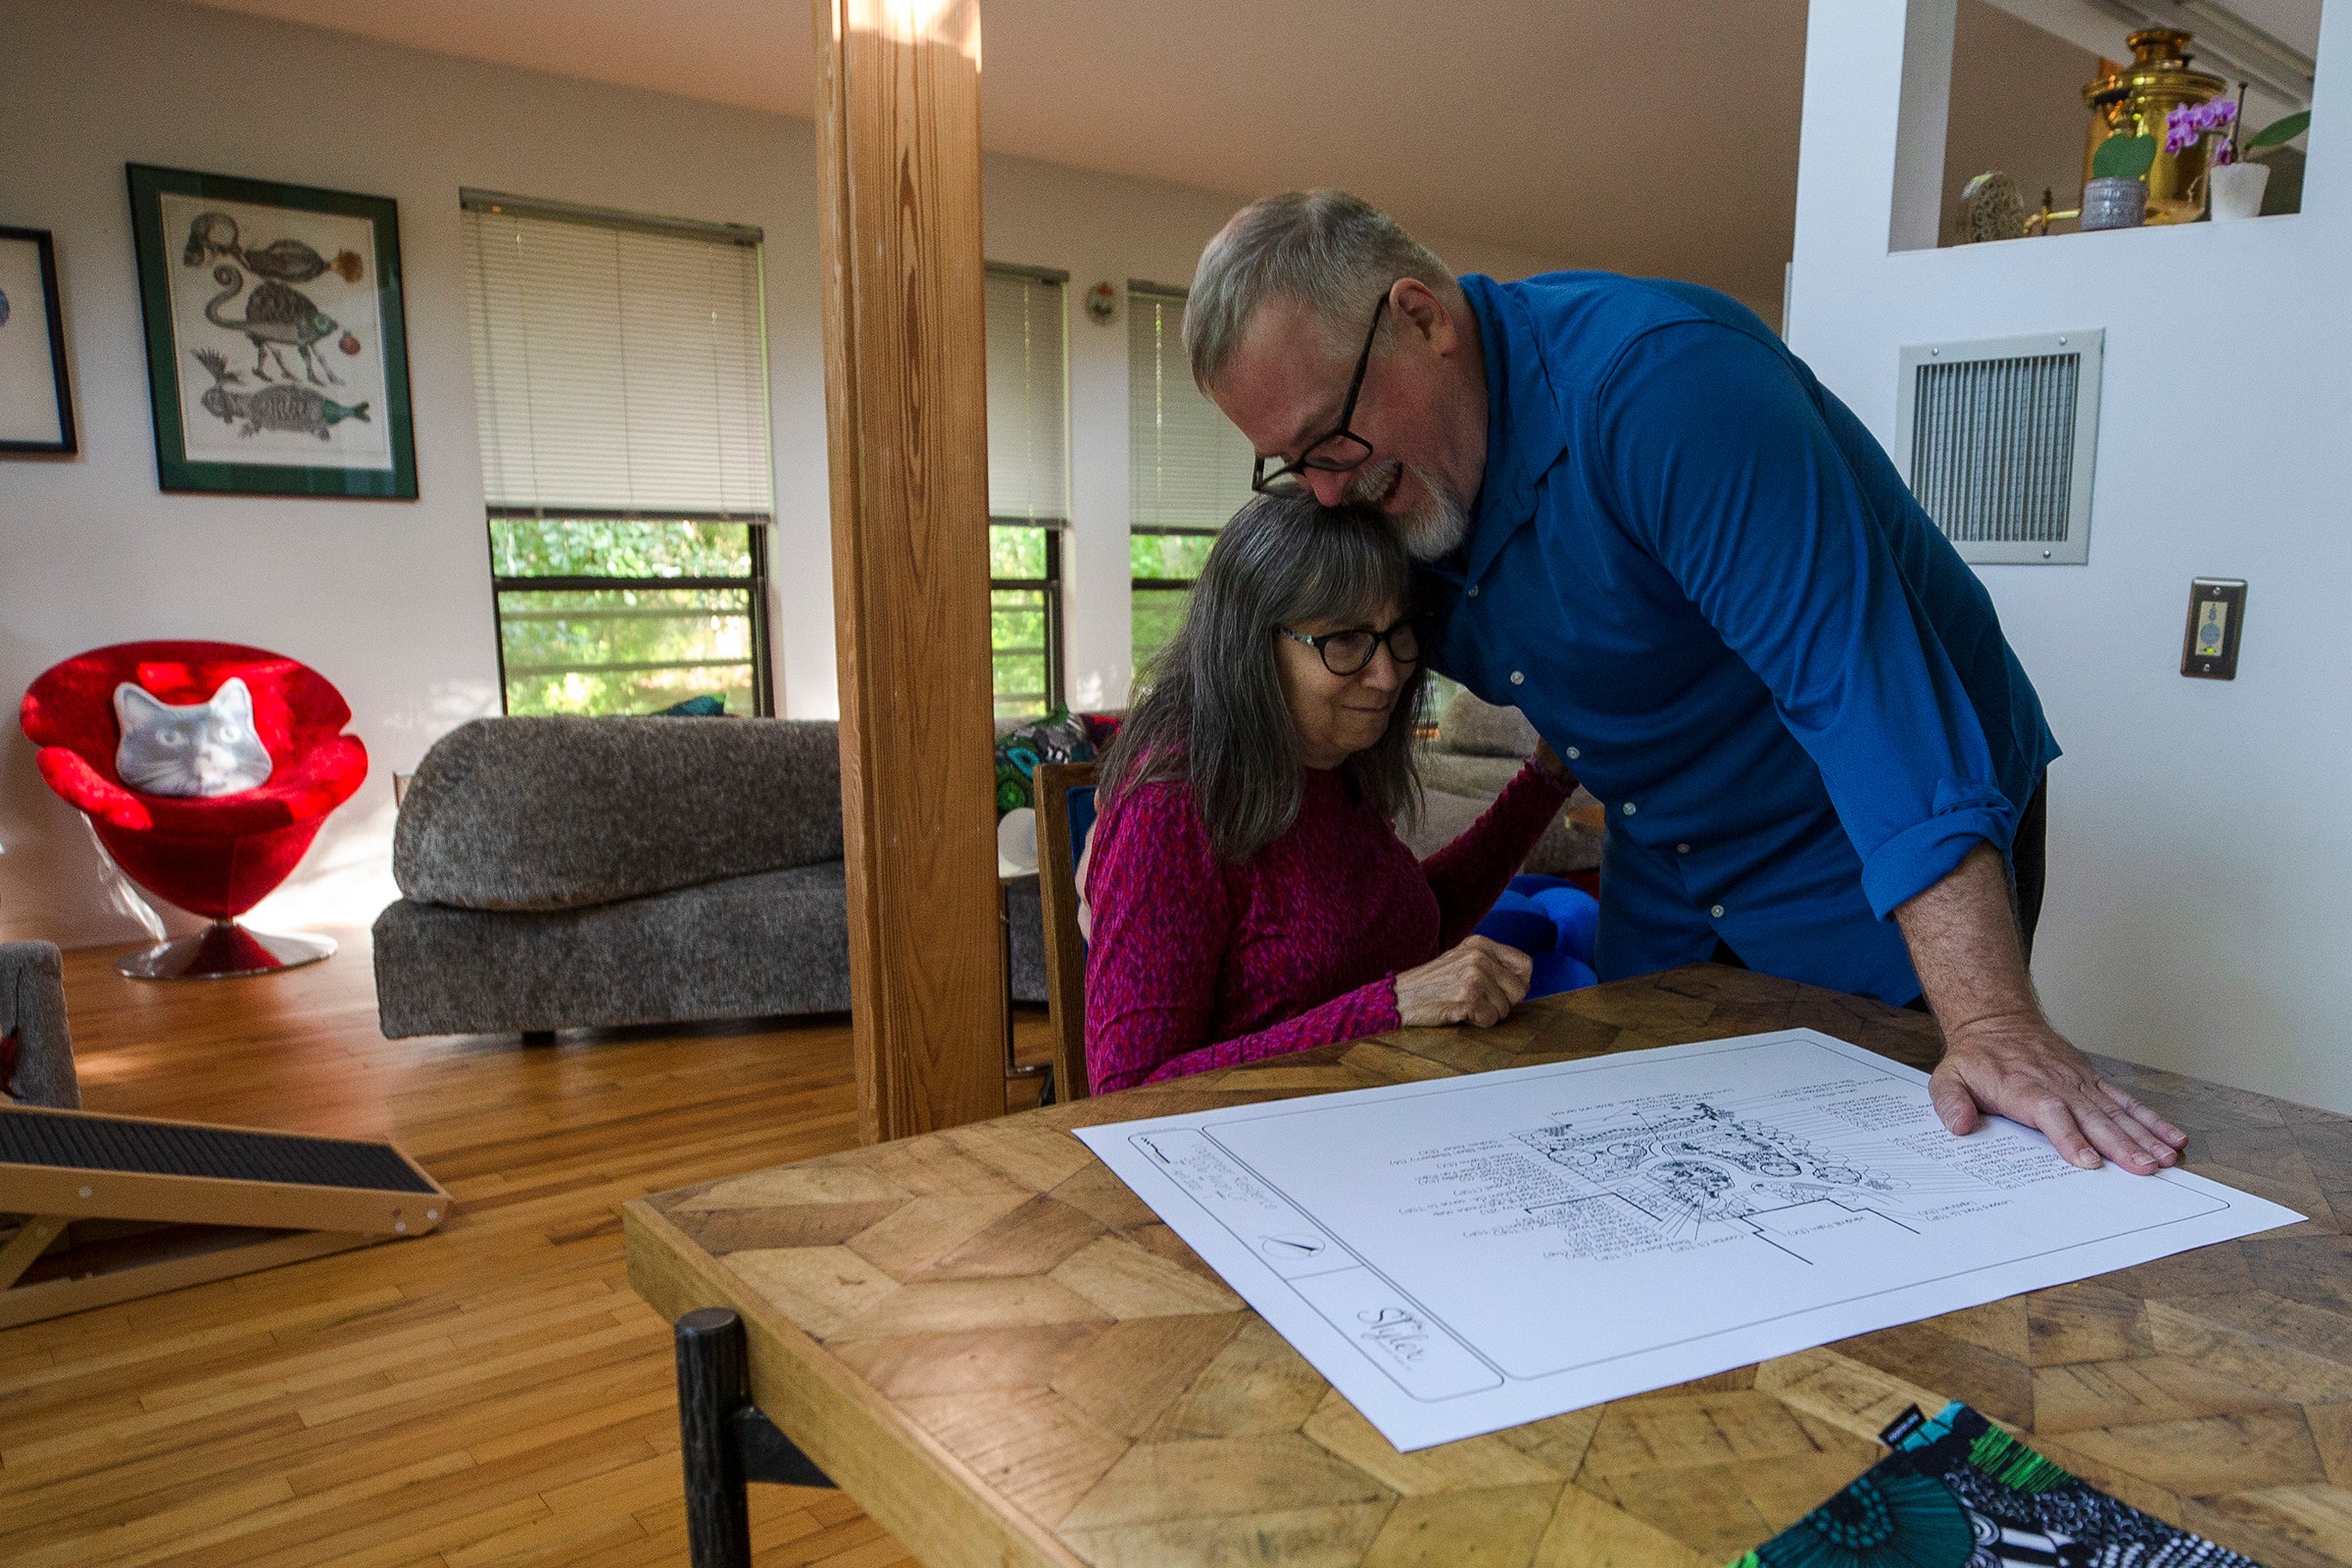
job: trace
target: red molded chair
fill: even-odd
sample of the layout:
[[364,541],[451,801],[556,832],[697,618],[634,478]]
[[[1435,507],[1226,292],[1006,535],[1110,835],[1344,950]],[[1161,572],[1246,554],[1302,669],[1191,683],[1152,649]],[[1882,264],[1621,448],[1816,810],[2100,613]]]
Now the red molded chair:
[[[339,693],[319,674],[293,660],[256,648],[196,640],[121,644],[84,653],[48,669],[33,682],[21,704],[21,726],[39,747],[38,767],[53,791],[86,814],[100,842],[127,876],[157,896],[214,921],[207,930],[125,958],[122,972],[139,978],[214,977],[263,972],[322,959],[336,950],[329,939],[252,932],[234,920],[284,880],[314,840],[326,815],[355,792],[368,772],[365,749],[357,738],[341,733],[352,713]],[[112,693],[125,679],[172,706],[206,702],[230,677],[243,677],[252,694],[256,734],[271,758],[273,774],[258,788],[209,799],[164,797],[134,791],[120,781],[115,760],[120,739]]]

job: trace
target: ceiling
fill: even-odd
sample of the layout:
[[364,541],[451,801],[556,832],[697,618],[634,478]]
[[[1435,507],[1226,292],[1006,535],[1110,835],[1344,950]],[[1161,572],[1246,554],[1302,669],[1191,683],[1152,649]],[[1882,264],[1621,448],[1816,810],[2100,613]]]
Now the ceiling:
[[[1352,188],[1419,230],[1505,245],[1556,263],[1685,277],[1726,289],[1775,316],[1792,234],[1806,0],[1469,0],[1443,8],[1423,0],[1184,0],[1184,4],[1103,5],[1101,0],[983,0],[983,139],[989,150],[1106,172],[1153,177],[1246,197],[1303,185]],[[291,21],[431,51],[809,118],[815,86],[809,11],[792,0],[196,0],[222,9]]]

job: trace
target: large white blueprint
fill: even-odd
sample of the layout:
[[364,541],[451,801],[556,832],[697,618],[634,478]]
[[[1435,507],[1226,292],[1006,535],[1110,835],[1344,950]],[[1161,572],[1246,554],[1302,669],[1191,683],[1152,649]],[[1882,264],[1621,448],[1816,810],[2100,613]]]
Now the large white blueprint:
[[2182,1171],[2143,1177],[2070,1167],[2039,1133],[1996,1119],[1964,1140],[1945,1132],[1929,1103],[1926,1074],[1811,1030],[1792,1030],[1519,1069],[1087,1128],[1076,1135],[1401,1450],[1447,1442],[2298,1221],[2294,1211]]

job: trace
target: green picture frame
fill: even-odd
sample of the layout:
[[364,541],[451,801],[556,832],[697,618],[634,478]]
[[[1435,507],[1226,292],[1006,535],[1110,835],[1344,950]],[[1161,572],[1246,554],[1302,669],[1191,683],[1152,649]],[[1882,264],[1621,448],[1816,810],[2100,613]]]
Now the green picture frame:
[[131,163],[126,166],[144,322],[160,487],[171,492],[415,500],[418,495],[396,202],[390,198]]

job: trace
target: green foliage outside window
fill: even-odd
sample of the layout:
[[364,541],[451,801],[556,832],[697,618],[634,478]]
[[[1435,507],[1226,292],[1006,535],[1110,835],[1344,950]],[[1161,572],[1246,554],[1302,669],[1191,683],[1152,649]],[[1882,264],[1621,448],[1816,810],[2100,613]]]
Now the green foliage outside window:
[[1037,590],[996,590],[991,593],[995,713],[1001,717],[1042,715],[1048,709],[1045,592]]
[[750,589],[631,589],[597,591],[500,591],[499,613],[509,713],[648,713],[697,695],[724,695],[730,714],[756,713]]
[[1051,702],[1049,598],[1056,587],[995,587],[1006,581],[1036,583],[1050,578],[1047,530],[1041,526],[996,524],[990,527],[991,629],[995,713],[1000,717],[1044,715]]
[[1138,585],[1131,590],[1131,627],[1134,668],[1139,679],[1149,679],[1151,662],[1163,650],[1181,628],[1190,599],[1191,588],[1148,589]]
[[1043,579],[1047,574],[1046,552],[1046,529],[1042,527],[996,524],[990,528],[990,574],[993,579]]
[[1131,575],[1136,578],[1177,579],[1188,583],[1198,578],[1216,537],[1212,534],[1149,533],[1137,531],[1130,534]]
[[[494,573],[508,583],[497,592],[508,712],[517,714],[595,714],[648,712],[702,694],[722,695],[729,713],[757,713],[752,524],[737,522],[513,518],[490,519]],[[543,590],[513,586],[514,580],[554,577],[743,579],[744,588],[666,588],[643,582],[613,588]]]
[[[1139,676],[1146,675],[1151,662],[1181,628],[1193,581],[1198,578],[1216,537],[1213,533],[1172,533],[1136,530],[1130,533],[1132,660]],[[1166,588],[1152,586],[1161,580],[1172,584]]]
[[588,575],[617,577],[749,577],[751,570],[751,524],[708,521],[504,518],[491,519],[494,574],[505,577]]

